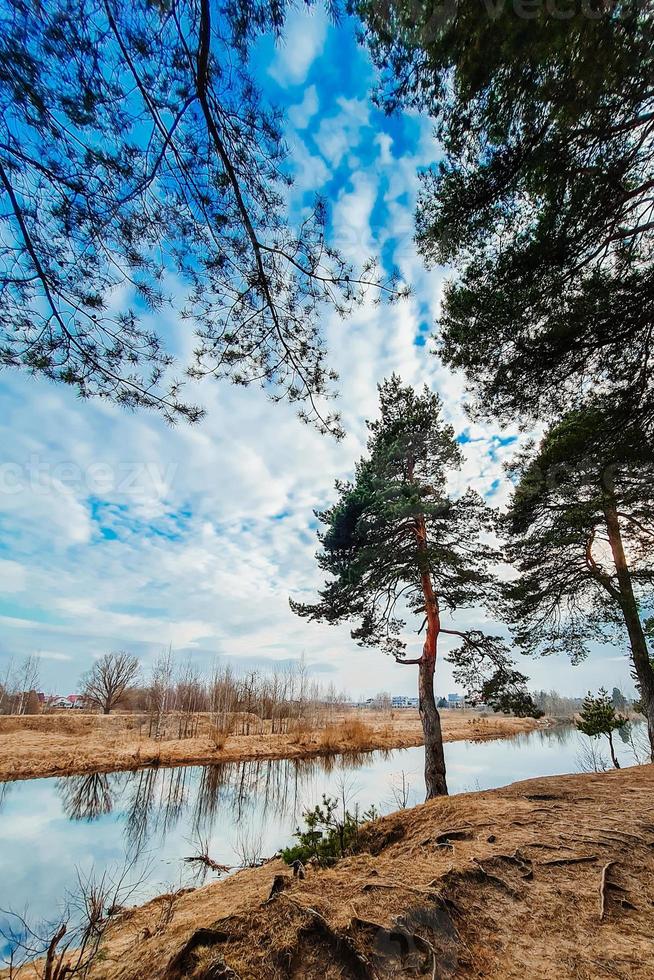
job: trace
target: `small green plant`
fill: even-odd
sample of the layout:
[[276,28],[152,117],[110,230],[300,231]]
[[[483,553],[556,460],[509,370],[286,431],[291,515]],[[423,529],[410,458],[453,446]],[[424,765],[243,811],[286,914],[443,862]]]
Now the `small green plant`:
[[379,814],[374,805],[361,814],[357,805],[352,812],[346,806],[342,805],[339,813],[339,800],[323,794],[322,803],[303,813],[304,829],[298,827],[293,836],[297,839],[298,843],[281,850],[281,856],[288,865],[297,860],[305,862],[313,858],[323,865],[331,863],[354,851],[361,825],[378,818]]
[[596,697],[589,692],[584,700],[580,714],[580,719],[575,723],[578,730],[590,737],[606,736],[608,740],[613,764],[615,768],[620,768],[615,752],[613,740],[613,732],[624,728],[628,723],[628,719],[621,715],[617,714],[613,702],[606,689],[601,687]]

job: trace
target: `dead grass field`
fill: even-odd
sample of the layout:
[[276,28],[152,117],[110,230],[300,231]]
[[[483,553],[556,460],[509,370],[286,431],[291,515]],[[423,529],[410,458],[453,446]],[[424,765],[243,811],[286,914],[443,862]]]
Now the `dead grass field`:
[[[601,980],[650,980],[654,974],[654,767],[644,766],[607,773],[534,779],[497,790],[440,799],[387,817],[368,826],[362,851],[327,870],[308,868],[305,880],[296,880],[278,860],[197,890],[159,898],[142,907],[120,913],[105,935],[101,961],[93,967],[89,980],[314,980],[371,980],[387,978],[485,978],[489,980]],[[280,893],[268,899],[275,874],[282,874]]]
[[[211,732],[209,716],[202,717],[197,737],[184,739],[157,739],[149,737],[146,716],[121,714],[107,716],[67,712],[62,714],[0,717],[0,781],[101,771],[126,770],[155,765],[205,764],[259,758],[293,758],[348,751],[400,748],[422,744],[422,730],[417,710],[407,709],[385,713],[362,709],[345,712],[323,728],[311,730],[300,725],[288,734],[270,734],[260,722],[253,733],[217,737]],[[492,715],[483,718],[469,711],[452,710],[441,713],[445,741],[468,739],[493,739],[528,731],[547,722]]]

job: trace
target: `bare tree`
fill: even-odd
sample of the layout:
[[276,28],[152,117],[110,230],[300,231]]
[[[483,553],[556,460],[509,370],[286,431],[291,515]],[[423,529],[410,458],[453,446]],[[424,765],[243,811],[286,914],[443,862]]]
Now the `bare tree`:
[[403,810],[408,808],[411,800],[411,785],[404,770],[401,773],[393,777],[391,781],[391,791],[394,802],[398,809]]
[[173,693],[173,673],[172,646],[166,651],[162,653],[153,666],[150,683],[147,691],[148,707],[150,719],[149,730],[149,736],[161,737],[163,723],[167,713],[170,709],[170,704]]
[[82,693],[86,702],[102,709],[103,714],[108,715],[123,699],[129,686],[137,677],[139,670],[139,663],[136,657],[126,652],[123,651],[107,654],[95,663],[93,667],[83,676],[81,687]]
[[206,688],[198,667],[189,660],[183,669],[176,686],[176,708],[178,712],[178,730],[177,737],[180,739],[195,738],[198,734],[201,712],[206,710],[208,705]]
[[16,669],[11,680],[6,684],[10,695],[11,713],[21,715],[28,713],[28,706],[30,706],[30,693],[35,692],[39,684],[40,664],[40,657],[33,655],[28,655]]

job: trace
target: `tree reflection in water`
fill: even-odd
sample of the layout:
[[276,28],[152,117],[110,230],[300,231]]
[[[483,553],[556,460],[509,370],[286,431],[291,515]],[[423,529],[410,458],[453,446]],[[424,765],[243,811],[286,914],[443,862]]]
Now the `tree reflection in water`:
[[61,800],[63,812],[71,821],[94,821],[118,808],[123,816],[126,851],[132,861],[155,839],[162,845],[168,833],[174,829],[182,816],[189,816],[193,836],[210,834],[218,819],[252,830],[254,818],[262,826],[269,817],[297,816],[307,788],[314,779],[341,769],[351,771],[369,763],[370,753],[349,754],[297,760],[254,760],[199,767],[153,768],[124,773],[99,773],[61,778],[56,781],[56,791]]
[[[302,759],[254,760],[197,767],[151,768],[131,772],[107,774],[95,773],[58,779],[55,786],[68,819],[92,821],[119,809],[123,819],[127,857],[135,860],[155,839],[160,847],[183,818],[188,822],[189,839],[209,838],[215,826],[241,829],[255,835],[271,819],[288,818],[292,821],[298,818],[303,803],[315,803],[315,799],[307,800],[307,791],[324,781],[323,777],[341,771],[351,772],[369,764],[373,758],[385,758],[393,753],[353,753]],[[509,741],[517,747],[539,744],[565,744],[572,736],[568,725],[515,736]]]
[[9,794],[11,786],[13,785],[11,781],[7,781],[0,784],[0,813]]
[[91,821],[96,820],[112,811],[114,802],[112,788],[112,781],[116,779],[115,775],[103,773],[93,773],[85,775],[67,777],[57,779],[56,784],[57,792],[60,797],[64,814],[71,820],[80,820]]
[[124,808],[126,813],[125,830],[126,841],[130,857],[137,857],[155,835],[163,844],[168,832],[174,828],[189,804],[190,792],[194,770],[184,767],[168,769],[149,769],[129,774]]

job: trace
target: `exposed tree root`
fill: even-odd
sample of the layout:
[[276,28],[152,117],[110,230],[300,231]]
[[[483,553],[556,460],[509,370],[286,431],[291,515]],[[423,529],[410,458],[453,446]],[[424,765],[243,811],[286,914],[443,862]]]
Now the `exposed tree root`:
[[180,950],[170,960],[165,976],[166,980],[180,980],[184,977],[191,975],[198,963],[197,950],[203,947],[210,947],[227,942],[232,938],[230,933],[214,928],[200,928],[195,931]]
[[217,962],[209,966],[197,980],[242,980],[239,976],[233,969],[223,962]]
[[301,904],[287,895],[281,895],[309,918],[309,922],[298,930],[298,940],[305,940],[313,935],[327,941],[333,955],[337,956],[355,980],[376,980],[376,975],[369,960],[356,946],[350,937],[338,931],[331,926],[324,916],[315,909]]
[[598,859],[597,855],[573,855],[566,857],[556,858],[540,862],[539,863],[540,865],[545,867],[550,866],[555,866],[573,864],[589,863],[596,862]]
[[431,889],[436,887],[431,884],[427,887],[413,886],[404,882],[375,879],[374,880],[365,882],[362,886],[362,891],[366,892],[377,889],[393,889],[412,892],[433,897],[436,893]]
[[266,902],[270,902],[277,895],[285,889],[289,887],[291,883],[291,878],[287,875],[279,873],[274,876],[270,891]]
[[533,877],[533,865],[531,859],[522,853],[520,849],[516,849],[512,854],[500,854],[494,855],[489,859],[490,863],[508,864],[516,868],[520,878],[524,880],[531,880]]
[[461,957],[462,943],[449,909],[439,902],[412,906],[403,915],[394,917],[389,925],[355,916],[351,919],[348,929],[357,935],[363,933],[373,966],[379,969],[382,976],[425,978],[454,978],[462,961]]
[[601,873],[599,888],[599,918],[602,922],[605,912],[605,907],[607,883],[607,876],[610,869],[615,863],[615,861],[609,861],[604,866]]
[[471,830],[467,829],[456,829],[443,832],[433,837],[429,837],[421,843],[426,845],[431,843],[438,847],[452,847],[452,842],[470,840],[474,837]]

